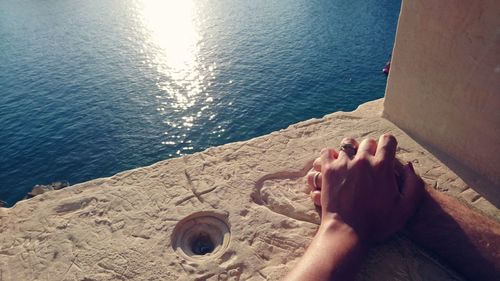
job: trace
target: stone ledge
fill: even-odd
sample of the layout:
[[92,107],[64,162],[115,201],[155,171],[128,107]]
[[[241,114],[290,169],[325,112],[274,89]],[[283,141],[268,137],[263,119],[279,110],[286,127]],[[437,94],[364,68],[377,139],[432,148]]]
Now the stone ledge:
[[[304,183],[302,178],[310,167],[311,161],[323,147],[337,147],[344,136],[377,138],[382,133],[393,133],[399,141],[397,156],[403,161],[413,161],[415,168],[428,183],[438,190],[459,198],[489,216],[500,218],[499,210],[483,198],[431,154],[394,125],[381,117],[383,99],[363,104],[353,113],[339,112],[293,125],[286,129],[247,141],[228,144],[179,158],[162,161],[150,166],[123,172],[108,178],[97,179],[48,193],[18,203],[10,209],[0,208],[0,280],[198,280],[278,280],[294,265],[309,243],[317,228],[319,218],[307,195],[300,191]],[[404,238],[399,237],[373,250],[358,280],[457,280],[461,279]],[[191,236],[183,240],[173,229],[182,229]],[[196,252],[211,250],[215,253],[197,257]],[[189,249],[189,243],[196,243],[196,248]],[[191,228],[186,222],[202,226]],[[173,240],[178,241],[182,246],[172,245]],[[206,242],[210,237],[212,244]]]

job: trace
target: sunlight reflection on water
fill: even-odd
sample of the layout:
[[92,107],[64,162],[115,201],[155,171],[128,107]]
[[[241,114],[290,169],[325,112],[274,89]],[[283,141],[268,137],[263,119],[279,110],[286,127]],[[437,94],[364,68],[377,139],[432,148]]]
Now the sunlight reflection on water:
[[[209,79],[215,79],[216,64],[205,65],[200,57],[200,47],[203,43],[199,30],[197,21],[199,11],[195,1],[144,1],[137,2],[137,7],[143,27],[146,39],[144,46],[147,58],[146,65],[157,70],[158,75],[155,79],[160,92],[156,96],[158,103],[157,111],[164,117],[163,123],[171,128],[189,130],[199,118],[203,118],[203,112],[208,110],[213,99],[206,91],[206,85],[210,84]],[[183,136],[169,135],[168,130],[164,133],[168,139],[161,144],[175,146]],[[197,104],[201,104],[198,111],[188,110]],[[180,113],[181,118],[172,118],[172,112]],[[183,146],[182,150],[191,150],[193,146]],[[182,154],[181,150],[177,150],[177,154]],[[191,143],[186,139],[185,143]]]
[[205,0],[100,0],[68,1],[0,0],[0,198],[11,205],[25,196],[34,185],[66,180],[73,184],[101,177],[227,143],[246,140],[285,128],[291,124],[339,110],[350,111],[363,102],[384,96],[386,77],[379,72],[391,52],[401,1],[334,1],[226,0],[213,1]]

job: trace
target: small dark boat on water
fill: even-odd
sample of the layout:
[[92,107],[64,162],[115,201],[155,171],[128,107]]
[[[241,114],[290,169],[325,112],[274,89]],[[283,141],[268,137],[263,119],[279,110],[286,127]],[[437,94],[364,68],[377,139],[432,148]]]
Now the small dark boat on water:
[[383,71],[383,73],[387,75],[388,74],[389,74],[391,62],[390,59],[386,64],[382,71]]

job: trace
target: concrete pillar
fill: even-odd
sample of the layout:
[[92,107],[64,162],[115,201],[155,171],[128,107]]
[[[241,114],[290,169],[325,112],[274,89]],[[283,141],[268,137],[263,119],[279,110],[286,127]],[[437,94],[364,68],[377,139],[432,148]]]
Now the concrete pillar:
[[483,190],[493,202],[500,202],[500,0],[477,0],[473,1],[455,0],[404,0],[399,21],[384,105],[384,116],[411,135],[417,140],[436,151],[444,162],[458,163],[466,169],[470,180],[480,182],[488,182],[489,187]]

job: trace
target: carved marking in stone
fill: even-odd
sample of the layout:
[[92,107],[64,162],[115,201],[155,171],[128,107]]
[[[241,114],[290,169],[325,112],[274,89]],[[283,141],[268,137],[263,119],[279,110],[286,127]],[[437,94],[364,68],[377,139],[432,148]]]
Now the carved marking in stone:
[[256,181],[253,193],[251,195],[253,202],[266,207],[273,212],[297,220],[317,224],[319,224],[319,216],[308,196],[303,193],[303,187],[305,184],[304,177],[311,168],[313,160],[310,160],[301,170],[295,171],[282,171],[266,175]]

